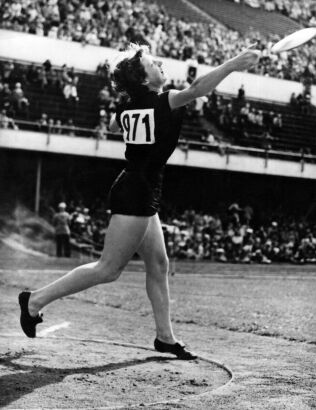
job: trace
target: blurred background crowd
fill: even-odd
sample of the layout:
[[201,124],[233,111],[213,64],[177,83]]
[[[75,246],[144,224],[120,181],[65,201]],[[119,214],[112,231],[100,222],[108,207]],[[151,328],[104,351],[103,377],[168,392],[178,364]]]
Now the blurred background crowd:
[[[306,220],[291,216],[285,216],[284,212],[267,213],[263,211],[257,217],[252,207],[248,205],[241,207],[236,202],[226,207],[221,208],[218,213],[209,214],[191,209],[187,209],[181,212],[166,207],[161,211],[162,225],[166,246],[169,257],[184,260],[203,260],[236,263],[256,263],[269,264],[273,262],[300,263],[316,263],[316,225],[310,225]],[[76,239],[78,243],[90,245],[97,251],[101,252],[111,214],[109,210],[105,211],[106,205],[99,199],[88,208],[84,205],[83,201],[70,201],[67,207],[70,217],[70,226],[72,237]],[[50,215],[54,214],[53,208]]]
[[[299,81],[306,76],[315,78],[315,65],[316,47],[314,42],[309,47],[299,48],[290,54],[284,53],[279,56],[271,55],[268,50],[274,40],[278,39],[276,35],[265,36],[258,31],[250,30],[244,35],[221,25],[216,22],[194,22],[187,19],[179,19],[169,14],[164,6],[153,1],[149,2],[141,0],[87,0],[83,2],[76,0],[47,0],[43,1],[11,0],[2,2],[0,17],[0,27],[70,41],[75,41],[87,44],[99,45],[119,49],[125,49],[129,42],[147,43],[150,47],[152,54],[182,60],[195,59],[199,62],[215,66],[232,57],[251,44],[256,42],[263,53],[261,61],[253,72],[263,75]],[[256,0],[256,2],[267,10],[276,10],[306,25],[315,24],[315,4],[311,1],[290,1],[286,0],[262,1]]]
[[293,0],[233,0],[237,3],[244,3],[252,7],[256,8],[260,7],[270,12],[277,11],[287,16],[304,24],[312,25],[316,25],[316,4],[314,0],[299,0],[301,1]]

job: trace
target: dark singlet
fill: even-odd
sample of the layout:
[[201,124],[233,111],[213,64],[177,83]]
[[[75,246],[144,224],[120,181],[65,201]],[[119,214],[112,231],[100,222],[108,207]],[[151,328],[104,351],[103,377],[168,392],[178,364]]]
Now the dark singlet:
[[168,99],[169,92],[159,93],[152,91],[147,91],[138,98],[121,105],[118,109],[116,115],[116,120],[123,132],[123,136],[126,147],[125,155],[127,162],[126,167],[113,184],[110,193],[110,207],[113,214],[117,213],[129,215],[144,216],[153,216],[159,209],[162,185],[163,171],[167,161],[177,146],[185,108],[183,107],[171,111]]

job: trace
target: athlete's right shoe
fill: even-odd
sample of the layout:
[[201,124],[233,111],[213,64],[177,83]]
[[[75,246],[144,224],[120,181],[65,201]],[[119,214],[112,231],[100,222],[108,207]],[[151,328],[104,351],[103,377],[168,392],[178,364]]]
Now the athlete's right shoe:
[[157,337],[154,341],[154,346],[156,351],[163,353],[170,353],[175,355],[179,358],[177,359],[186,360],[193,360],[197,359],[198,355],[196,353],[192,352],[185,348],[185,346],[182,342],[178,342],[174,344],[170,344],[160,341]]
[[22,329],[26,335],[30,338],[35,338],[36,336],[36,325],[39,323],[43,322],[42,316],[41,312],[35,316],[31,316],[28,309],[29,297],[30,299],[31,292],[28,292],[24,291],[19,294],[19,303],[21,311],[20,320],[20,322]]

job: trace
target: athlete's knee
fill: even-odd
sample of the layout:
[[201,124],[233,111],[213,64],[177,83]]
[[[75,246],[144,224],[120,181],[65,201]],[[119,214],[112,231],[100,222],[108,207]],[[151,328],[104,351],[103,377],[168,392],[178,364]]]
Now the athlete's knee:
[[96,270],[98,281],[100,283],[106,283],[114,281],[118,279],[124,267],[109,261],[100,260],[97,265]]
[[150,264],[151,265],[148,273],[150,273],[154,275],[159,279],[164,277],[168,274],[169,268],[169,260],[167,256],[168,255],[160,254],[154,257]]

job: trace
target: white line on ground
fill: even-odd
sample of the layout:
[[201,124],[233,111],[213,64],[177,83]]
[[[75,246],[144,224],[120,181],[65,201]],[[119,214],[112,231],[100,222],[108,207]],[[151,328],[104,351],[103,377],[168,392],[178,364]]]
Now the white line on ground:
[[59,324],[54,325],[42,330],[39,332],[38,332],[37,336],[41,337],[46,336],[46,335],[62,328],[66,328],[69,327],[70,324],[71,323],[66,321]]

